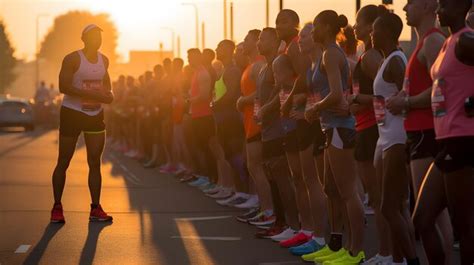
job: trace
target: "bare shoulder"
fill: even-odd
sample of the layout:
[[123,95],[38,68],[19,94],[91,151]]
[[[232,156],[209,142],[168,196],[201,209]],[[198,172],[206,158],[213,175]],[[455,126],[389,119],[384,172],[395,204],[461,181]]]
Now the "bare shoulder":
[[72,66],[78,64],[80,61],[80,57],[77,51],[75,51],[66,55],[63,60],[63,65],[67,65]]
[[431,53],[434,51],[439,52],[439,51],[441,48],[446,39],[444,35],[440,33],[436,32],[437,33],[433,33],[426,37],[424,42],[423,45],[423,50],[426,52]]
[[109,60],[107,56],[102,53],[100,53],[103,59],[105,65],[108,69],[109,64]]

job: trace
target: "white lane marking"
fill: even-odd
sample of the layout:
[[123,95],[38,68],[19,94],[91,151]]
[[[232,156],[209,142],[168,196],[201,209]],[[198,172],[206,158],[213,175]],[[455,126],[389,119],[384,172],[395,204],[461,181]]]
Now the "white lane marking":
[[25,253],[28,251],[31,246],[32,245],[20,245],[16,250],[14,253],[16,254]]
[[212,220],[225,219],[233,217],[231,216],[209,216],[207,217],[198,217],[180,218],[174,218],[175,221],[199,221],[208,220]]
[[122,169],[123,170],[127,173],[125,176],[126,177],[132,182],[137,185],[139,185],[141,184],[141,180],[132,172],[124,165],[122,164],[120,160],[115,157],[115,155],[111,154],[110,155],[110,156]]
[[217,237],[199,236],[173,236],[170,238],[177,239],[184,239],[201,240],[220,241],[238,241],[242,239],[239,237]]

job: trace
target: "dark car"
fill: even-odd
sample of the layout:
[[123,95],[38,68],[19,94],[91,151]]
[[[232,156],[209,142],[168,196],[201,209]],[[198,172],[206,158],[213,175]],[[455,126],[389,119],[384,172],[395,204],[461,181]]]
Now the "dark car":
[[30,131],[34,130],[34,113],[32,108],[28,101],[23,99],[17,98],[4,97],[0,97],[0,127],[24,127],[26,131]]

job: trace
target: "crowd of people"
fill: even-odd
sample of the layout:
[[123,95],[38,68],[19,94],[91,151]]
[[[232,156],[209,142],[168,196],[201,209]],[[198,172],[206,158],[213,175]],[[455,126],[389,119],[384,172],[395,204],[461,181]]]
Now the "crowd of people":
[[[187,65],[179,58],[165,60],[139,77],[121,76],[112,85],[114,101],[105,107],[105,121],[111,148],[141,162],[145,168],[158,168],[161,173],[172,174],[182,182],[198,188],[219,204],[249,210],[235,219],[256,226],[255,237],[270,239],[306,261],[322,264],[419,264],[419,255],[425,255],[430,264],[451,264],[454,239],[459,240],[461,264],[474,263],[474,134],[474,32],[465,21],[472,8],[472,0],[409,0],[404,8],[408,24],[417,32],[418,44],[409,59],[400,48],[399,40],[403,27],[401,18],[383,6],[367,5],[359,10],[352,28],[346,17],[331,10],[322,11],[301,29],[298,14],[288,8],[278,13],[275,27],[250,30],[243,41],[237,44],[229,40],[222,40],[215,49],[190,49],[187,53]],[[363,249],[365,224],[364,199],[366,193],[373,211],[378,241],[378,254],[367,258]],[[416,252],[415,230],[421,238],[424,253]]]

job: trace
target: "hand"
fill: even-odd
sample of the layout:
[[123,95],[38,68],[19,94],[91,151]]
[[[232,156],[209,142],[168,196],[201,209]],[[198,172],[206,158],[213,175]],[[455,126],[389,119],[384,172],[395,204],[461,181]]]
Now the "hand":
[[291,111],[290,109],[289,117],[293,119],[298,120],[305,119],[305,113],[301,111],[297,111],[292,109]]
[[400,115],[405,109],[405,93],[403,92],[388,99],[386,105],[387,110],[389,111],[394,115]]
[[317,107],[318,106],[317,103],[314,107],[309,109],[305,111],[304,116],[305,119],[310,123],[311,123],[319,117]]

